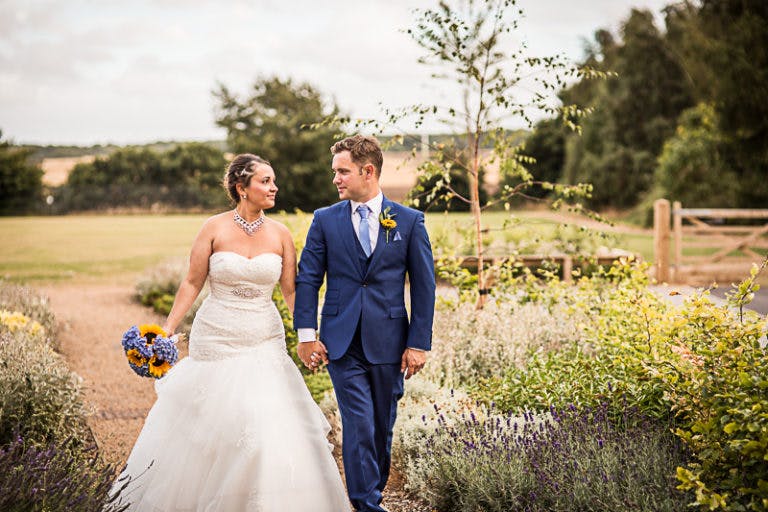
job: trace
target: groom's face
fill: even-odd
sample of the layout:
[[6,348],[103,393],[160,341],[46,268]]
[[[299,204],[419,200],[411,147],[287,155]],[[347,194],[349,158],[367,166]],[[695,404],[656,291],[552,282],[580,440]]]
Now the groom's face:
[[363,202],[367,201],[378,192],[372,164],[359,165],[353,162],[349,151],[343,151],[334,155],[332,163],[332,168],[334,176],[333,183],[337,188],[340,199],[349,199],[354,201]]

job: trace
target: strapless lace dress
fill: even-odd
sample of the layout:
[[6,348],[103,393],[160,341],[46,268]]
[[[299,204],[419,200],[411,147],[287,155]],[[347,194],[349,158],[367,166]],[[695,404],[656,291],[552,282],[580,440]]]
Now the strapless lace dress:
[[150,411],[122,475],[131,475],[131,484],[121,493],[122,501],[131,503],[130,510],[140,511],[303,512],[341,512],[351,510],[327,437],[329,424],[309,393],[299,372],[286,350],[282,320],[271,298],[272,291],[281,274],[282,262],[280,255],[268,253],[249,259],[233,252],[215,252],[209,260],[209,281],[211,292],[197,312],[189,337],[189,356],[181,361],[162,379],[156,382],[157,401]]

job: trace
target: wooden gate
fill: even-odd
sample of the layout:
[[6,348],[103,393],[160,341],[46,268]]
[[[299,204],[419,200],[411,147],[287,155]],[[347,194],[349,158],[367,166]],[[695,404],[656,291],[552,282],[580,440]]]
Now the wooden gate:
[[[670,279],[676,283],[708,284],[715,280],[728,282],[746,277],[752,263],[761,263],[768,248],[768,209],[730,209],[682,208],[681,202],[674,202],[671,211],[672,229],[669,233],[669,201],[659,200],[655,206],[655,234],[657,251],[669,251],[669,245],[662,242],[661,237],[673,242],[672,264],[670,270],[668,252],[666,258],[659,253],[656,257],[657,280],[661,281]],[[666,223],[663,217],[666,209],[667,214]]]

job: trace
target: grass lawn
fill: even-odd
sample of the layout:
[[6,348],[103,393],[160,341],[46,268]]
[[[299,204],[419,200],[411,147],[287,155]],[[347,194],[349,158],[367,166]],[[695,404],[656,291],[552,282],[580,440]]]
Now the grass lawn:
[[[207,214],[173,215],[138,214],[134,215],[78,215],[51,217],[0,217],[0,236],[6,242],[0,246],[0,276],[13,281],[46,282],[65,280],[90,280],[131,282],[137,273],[168,258],[186,256],[192,242]],[[650,236],[630,234],[589,235],[575,227],[562,228],[553,220],[529,216],[524,212],[518,212],[511,218],[506,212],[491,212],[484,215],[484,225],[489,228],[493,247],[503,251],[508,243],[523,248],[537,244],[545,246],[553,239],[576,246],[590,247],[600,245],[623,248],[640,254],[646,260],[652,259],[652,240]],[[470,215],[465,213],[429,213],[427,217],[427,226],[435,248],[455,248],[457,253],[468,253],[473,234]],[[300,245],[311,220],[311,214],[272,214],[275,218],[287,224]]]
[[[166,259],[174,257],[186,257],[192,242],[208,214],[170,215],[139,214],[135,215],[79,215],[44,217],[0,217],[0,239],[5,241],[0,247],[0,278],[22,282],[53,282],[63,280],[94,280],[132,283],[136,274]],[[272,215],[284,222],[295,232],[301,232],[302,240],[312,215],[277,215]]]
[[0,248],[0,276],[17,281],[53,281],[65,279],[101,278],[108,279],[136,273],[168,257],[185,255],[205,216],[201,215],[78,215],[55,217],[21,217],[0,219],[0,235],[6,242]]
[[[174,214],[98,215],[100,214],[45,217],[0,217],[0,236],[4,242],[0,247],[0,278],[21,282],[38,283],[63,281],[96,281],[119,284],[134,284],[137,275],[146,269],[169,258],[186,257],[192,241],[208,214]],[[619,248],[638,254],[646,261],[653,261],[653,239],[650,233],[599,225],[589,230],[582,229],[575,225],[579,218],[571,218],[568,225],[560,225],[552,216],[534,212],[484,212],[483,225],[489,229],[490,244],[487,254],[507,255],[513,247],[523,254],[538,254],[562,250],[593,254],[598,247]],[[436,254],[470,254],[474,235],[471,216],[467,213],[427,213],[426,223]],[[312,214],[275,214],[270,215],[285,223],[293,233],[298,247],[302,246]],[[690,256],[712,254],[717,248],[689,248],[685,253]]]

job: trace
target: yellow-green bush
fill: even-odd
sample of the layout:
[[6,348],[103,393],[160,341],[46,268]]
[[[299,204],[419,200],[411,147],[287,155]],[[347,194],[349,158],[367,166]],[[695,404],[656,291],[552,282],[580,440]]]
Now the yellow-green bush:
[[529,284],[530,289],[518,295],[517,300],[532,300],[538,303],[567,304],[591,318],[582,325],[583,340],[560,349],[533,355],[524,368],[511,368],[504,376],[480,380],[472,389],[475,396],[508,410],[544,410],[553,405],[559,408],[574,404],[578,407],[593,407],[604,402],[614,404],[614,412],[628,406],[646,415],[675,421],[675,432],[692,452],[692,462],[676,471],[682,489],[692,491],[691,496],[701,506],[726,510],[765,510],[768,506],[768,356],[764,344],[766,320],[742,309],[756,288],[757,268],[731,295],[727,304],[714,304],[705,291],[689,299],[680,307],[669,306],[647,289],[644,276],[638,274],[639,268],[616,265],[602,282],[585,278],[566,290],[560,282]]
[[677,470],[681,488],[694,491],[697,503],[712,510],[768,510],[768,354],[760,341],[765,335],[766,322],[755,315],[747,315],[743,320],[731,309],[715,307],[702,296],[689,300],[684,308],[667,320],[669,343],[680,348],[677,357],[667,365],[654,367],[655,382],[665,390],[665,399],[677,416],[679,426],[675,432],[696,454],[694,463]]

